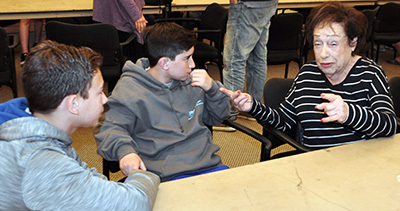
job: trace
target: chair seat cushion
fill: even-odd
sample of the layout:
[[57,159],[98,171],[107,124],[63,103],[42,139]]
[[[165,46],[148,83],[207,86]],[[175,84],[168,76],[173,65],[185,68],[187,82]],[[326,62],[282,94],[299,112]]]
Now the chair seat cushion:
[[391,44],[395,43],[399,41],[400,41],[400,33],[375,33],[373,36],[375,42]]
[[218,52],[216,48],[215,47],[203,42],[199,42],[195,45],[195,49],[194,53],[193,58],[196,62],[204,62],[218,59]]
[[272,51],[268,49],[267,60],[268,64],[281,64],[288,63],[291,61],[295,61],[299,59],[299,54],[297,50],[286,51]]
[[116,62],[114,63],[103,63],[102,67],[100,68],[105,82],[109,82],[111,81],[118,80],[120,76],[122,73],[120,66],[120,63]]
[[11,72],[10,70],[4,71],[1,70],[2,69],[0,66],[0,86],[3,84],[7,84],[10,83],[11,79]]

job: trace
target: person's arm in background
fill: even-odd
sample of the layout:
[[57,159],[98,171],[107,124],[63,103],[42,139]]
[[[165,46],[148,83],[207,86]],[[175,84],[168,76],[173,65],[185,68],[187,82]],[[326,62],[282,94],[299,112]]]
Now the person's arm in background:
[[142,11],[142,7],[139,5],[133,0],[120,0],[120,2],[124,7],[128,13],[129,14],[129,18],[133,20],[135,22],[135,26],[138,31],[138,32],[142,32],[145,28],[147,24],[147,21],[143,15]]

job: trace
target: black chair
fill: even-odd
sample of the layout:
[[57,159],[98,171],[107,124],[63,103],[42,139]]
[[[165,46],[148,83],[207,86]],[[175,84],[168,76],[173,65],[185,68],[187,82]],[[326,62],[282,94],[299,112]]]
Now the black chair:
[[59,42],[64,44],[76,46],[76,47],[85,46],[90,48],[100,53],[103,57],[103,63],[100,68],[105,82],[108,82],[108,92],[111,93],[122,72],[122,68],[126,60],[122,52],[122,46],[126,45],[132,41],[135,37],[133,36],[123,43],[119,42],[117,29],[112,25],[104,23],[82,24],[73,24],[56,21],[50,21],[45,25],[46,31],[47,39]]
[[[379,7],[373,26],[372,35],[372,40],[373,44],[376,44],[376,51],[375,62],[378,63],[379,55],[379,48],[381,44],[391,46],[395,43],[400,41],[400,4],[396,3],[387,3]],[[371,51],[373,54],[374,49],[372,46]]]
[[[300,124],[298,124],[298,128],[293,128],[292,130],[285,133],[272,127],[263,126],[263,135],[268,138],[271,142],[272,146],[271,150],[280,146],[284,144],[288,144],[296,149],[295,150],[281,153],[273,155],[271,159],[300,153],[305,152],[311,151],[312,149],[301,144],[298,140],[300,138],[298,134],[300,130]],[[279,107],[280,103],[283,102],[293,82],[293,79],[275,78],[270,78],[266,83],[264,87],[264,101],[265,105],[275,109]]]
[[373,24],[375,20],[376,15],[378,11],[379,7],[374,8],[376,9],[366,9],[362,10],[362,13],[366,16],[368,21],[368,25],[366,37],[366,41],[364,45],[360,47],[360,48],[358,51],[359,54],[364,54],[368,57],[372,59],[373,59],[373,55],[371,51],[369,51],[373,48],[372,37]]
[[287,78],[288,74],[289,64],[292,61],[298,62],[299,68],[303,65],[303,58],[302,54],[304,42],[303,21],[303,15],[299,13],[283,13],[272,16],[269,31],[269,37],[267,47],[268,52],[267,55],[267,61],[268,65],[286,64],[285,69],[285,73],[284,77]]
[[394,108],[397,118],[397,125],[398,125],[397,129],[397,133],[400,133],[400,76],[394,76],[389,80],[389,84],[391,91],[391,92],[393,99]]
[[16,74],[14,55],[14,49],[18,44],[18,40],[17,36],[13,35],[8,36],[4,28],[0,27],[0,87],[3,85],[9,86],[12,90],[14,99],[18,97],[17,89]]
[[[264,161],[269,159],[270,157],[271,142],[264,136],[251,129],[244,126],[238,123],[228,120],[226,120],[222,123],[230,127],[232,127],[239,131],[244,133],[249,136],[261,142],[261,152],[260,161]],[[119,161],[109,161],[103,158],[103,173],[108,179],[110,175],[110,172],[113,173],[120,171],[119,165]],[[208,127],[211,129],[212,131],[212,127]]]
[[222,57],[224,42],[224,36],[226,32],[226,27],[228,16],[228,10],[216,3],[214,3],[209,5],[199,18],[173,18],[159,19],[154,22],[161,22],[166,21],[171,22],[175,22],[179,24],[183,24],[185,23],[195,28],[199,42],[195,46],[195,51],[193,57],[197,67],[207,69],[207,63],[214,63],[218,66],[220,73],[220,80],[223,81],[223,76],[222,72],[223,68],[223,62]]

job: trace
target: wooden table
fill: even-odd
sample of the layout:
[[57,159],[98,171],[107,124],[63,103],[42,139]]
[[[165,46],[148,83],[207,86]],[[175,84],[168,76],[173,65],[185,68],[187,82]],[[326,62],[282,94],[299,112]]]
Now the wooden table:
[[154,210],[173,211],[185,210],[315,210],[400,210],[400,134],[390,138],[376,139],[302,154],[264,162],[209,174],[164,183],[160,185],[155,205]]
[[[92,16],[93,0],[29,0],[31,1],[23,0],[0,0],[0,20],[23,19],[51,18],[72,17],[83,17]],[[171,11],[201,11],[205,9],[207,5],[216,2],[226,7],[229,7],[229,0],[173,0],[172,3]],[[278,8],[308,8],[313,7],[327,0],[279,0]],[[374,5],[378,0],[342,0],[342,2],[352,6],[359,5]],[[154,6],[146,6],[143,10],[143,14],[161,14],[164,7]]]

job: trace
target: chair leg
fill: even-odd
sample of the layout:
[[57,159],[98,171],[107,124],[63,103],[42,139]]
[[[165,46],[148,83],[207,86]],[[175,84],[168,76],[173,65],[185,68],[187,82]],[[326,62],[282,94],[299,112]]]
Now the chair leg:
[[11,50],[11,66],[12,78],[12,82],[11,86],[13,93],[13,97],[15,98],[19,97],[18,96],[16,76],[15,63],[14,57],[15,59],[14,55],[15,57],[14,52],[14,50]]
[[270,159],[266,157],[265,152],[266,151],[265,146],[263,143],[261,146],[261,149],[260,162],[264,161],[268,159]]
[[109,164],[103,157],[103,175],[105,175],[109,181],[109,177],[110,175],[109,172],[109,167],[110,169]]
[[270,159],[271,158],[270,149],[269,150],[266,146],[265,148],[265,144],[262,143],[261,145],[261,149],[260,162],[262,162]]
[[223,68],[221,68],[223,67],[219,68],[220,76],[220,82],[223,83]]
[[219,69],[220,78],[220,82],[223,83],[223,70],[222,57],[221,56],[220,61],[217,62],[217,65]]
[[287,78],[288,77],[288,73],[289,67],[290,62],[286,63],[285,69],[285,73],[284,78]]
[[305,64],[307,63],[308,59],[308,53],[310,49],[308,43],[306,42],[302,50],[302,58],[301,56],[302,60],[302,63]]
[[378,63],[379,53],[380,44],[377,44],[376,54],[375,58],[375,62]]
[[374,44],[372,40],[371,42],[370,51],[370,55],[372,60],[375,61],[374,56]]
[[303,61],[301,56],[300,59],[299,59],[296,61],[298,65],[299,69],[300,70],[303,65]]
[[14,80],[12,85],[13,97],[16,98],[18,97],[16,83],[16,81]]

